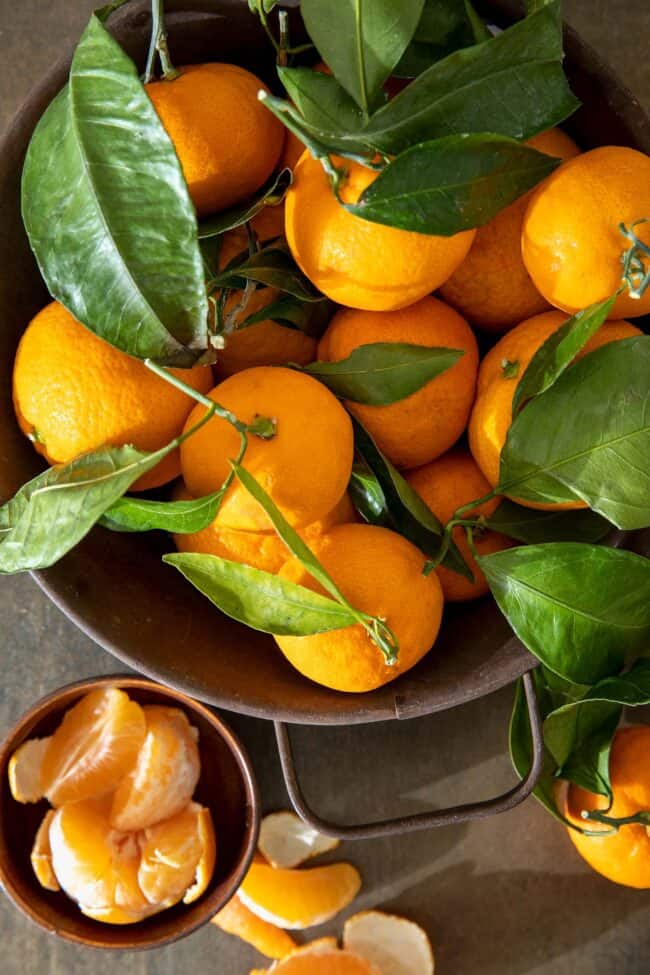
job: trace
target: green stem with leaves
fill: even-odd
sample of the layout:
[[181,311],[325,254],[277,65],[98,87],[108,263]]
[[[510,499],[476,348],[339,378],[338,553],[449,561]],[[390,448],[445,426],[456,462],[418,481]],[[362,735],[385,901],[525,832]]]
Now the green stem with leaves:
[[152,0],[152,26],[150,43],[143,81],[146,85],[154,79],[154,65],[156,52],[160,59],[163,80],[170,81],[179,76],[179,72],[173,66],[168,49],[164,15],[164,0]]
[[621,254],[621,261],[623,265],[623,280],[627,286],[629,297],[636,299],[640,299],[650,284],[650,247],[636,235],[635,228],[640,225],[649,222],[649,218],[643,218],[633,222],[628,229],[624,223],[619,223],[619,230],[631,245]]
[[581,814],[581,818],[586,821],[596,822],[611,827],[615,831],[626,825],[643,825],[650,829],[650,811],[640,811],[636,814],[625,817],[612,817],[598,810],[583,810]]

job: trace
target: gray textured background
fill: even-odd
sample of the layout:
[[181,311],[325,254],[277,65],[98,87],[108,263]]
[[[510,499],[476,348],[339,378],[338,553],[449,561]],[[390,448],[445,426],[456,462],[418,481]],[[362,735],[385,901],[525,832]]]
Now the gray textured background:
[[[562,829],[532,801],[497,819],[394,841],[384,840],[342,846],[339,854],[359,865],[365,884],[354,910],[380,905],[411,916],[427,927],[435,947],[438,975],[645,975],[650,969],[649,892],[635,892],[610,884],[584,867]],[[383,815],[492,794],[512,783],[505,738],[512,693],[509,689],[450,713],[399,725],[394,723],[362,729],[301,729],[295,733],[307,792],[326,814],[359,818]],[[0,587],[0,664],[3,676],[0,691],[0,734],[39,696],[75,678],[124,669],[78,632],[44,597],[29,578],[4,579]],[[93,975],[100,965],[104,975],[242,975],[262,960],[254,951],[210,926],[177,945],[145,954],[99,954],[62,943],[36,929],[4,899],[0,900],[0,973],[9,975]],[[95,3],[84,0],[0,0],[0,130],[18,107],[31,85],[78,35]],[[628,85],[650,109],[650,62],[646,56],[650,31],[650,6],[646,0],[565,0],[566,18],[613,63]],[[287,805],[267,724],[231,715],[227,718],[251,750],[267,810]],[[313,931],[314,936],[340,931],[340,921]]]

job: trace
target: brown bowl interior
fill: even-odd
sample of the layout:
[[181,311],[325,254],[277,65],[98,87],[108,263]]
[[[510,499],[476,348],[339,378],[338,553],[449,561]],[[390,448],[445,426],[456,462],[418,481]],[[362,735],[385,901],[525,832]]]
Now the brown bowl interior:
[[[70,941],[97,948],[138,949],[157,947],[187,935],[208,921],[229,899],[240,884],[255,850],[259,825],[259,804],[252,771],[243,748],[227,727],[206,708],[175,692],[138,677],[110,677],[84,681],[62,688],[40,701],[23,717],[9,734],[0,751],[0,879],[7,894],[24,913],[46,930]],[[31,868],[30,853],[36,832],[49,806],[45,800],[35,804],[20,804],[13,799],[8,786],[7,765],[12,753],[26,738],[46,736],[54,731],[66,710],[88,691],[104,686],[119,686],[141,704],[157,703],[180,707],[200,733],[201,776],[195,795],[196,800],[211,809],[217,840],[217,860],[214,875],[206,893],[195,904],[175,906],[135,925],[113,926],[86,918],[64,892],[50,892],[40,886]]]
[[[59,564],[38,574],[38,582],[63,612],[95,641],[133,668],[212,704],[248,714],[303,723],[346,724],[416,716],[462,703],[508,684],[534,664],[490,599],[447,609],[437,646],[416,668],[393,683],[365,695],[344,695],[307,681],[285,661],[270,638],[224,618],[159,557],[173,545],[161,534],[142,537],[114,534],[98,527]],[[6,498],[40,469],[40,462],[15,422],[11,401],[11,370],[17,342],[28,321],[47,301],[47,295],[24,234],[19,211],[19,189],[22,158],[36,122],[67,76],[66,61],[56,67],[31,94],[0,147],[0,268],[0,497]],[[245,65],[272,85],[274,73],[270,45],[243,0],[171,0],[166,6],[171,50],[177,64],[220,59]],[[650,153],[650,124],[641,107],[594,52],[569,30],[566,37],[567,65],[573,87],[585,104],[566,126],[584,148],[606,143],[626,144]],[[111,31],[141,66],[149,34],[149,4],[136,0],[117,11],[110,20]],[[521,11],[521,4],[502,1],[481,4],[484,13],[502,23]],[[301,26],[294,10],[292,36],[299,39]]]

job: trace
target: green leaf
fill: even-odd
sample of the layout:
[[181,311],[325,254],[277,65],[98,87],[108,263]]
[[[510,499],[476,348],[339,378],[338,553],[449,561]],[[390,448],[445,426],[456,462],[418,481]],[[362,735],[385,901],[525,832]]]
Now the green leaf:
[[225,614],[257,630],[278,635],[303,636],[342,628],[355,623],[354,616],[342,605],[311,590],[267,572],[211,555],[195,553],[177,553],[164,556],[163,561],[174,566],[201,592]]
[[464,5],[466,14],[475,43],[480,43],[489,39],[493,36],[480,16],[479,16],[470,0],[464,0]]
[[191,366],[206,350],[208,310],[195,214],[175,150],[140,82],[134,64],[93,16],[74,53],[69,83],[51,103],[36,128],[27,153],[22,180],[22,205],[25,228],[49,292],[69,309],[75,317],[101,337],[129,354],[176,366]]
[[341,129],[350,134],[362,128],[364,123],[364,117],[357,105],[333,76],[314,69],[279,67],[276,71],[289,97],[309,127],[316,133],[335,133]]
[[153,453],[142,452],[132,446],[112,447],[107,446],[83,455],[68,464],[51,467],[23,486],[12,499],[0,508],[0,573],[13,573],[50,567],[75,546],[120,496],[142,475],[154,467],[178,443],[174,441],[166,447]]
[[397,154],[420,142],[439,136],[458,133],[491,132],[524,140],[562,121],[578,107],[579,103],[570,91],[562,69],[562,31],[559,1],[555,0],[491,39],[452,54],[430,67],[390,102],[373,115],[364,131],[364,138],[379,150],[389,154]]
[[450,135],[416,145],[404,151],[385,167],[362,194],[356,204],[346,204],[346,210],[361,218],[415,232],[448,236],[485,224],[501,210],[545,178],[559,165],[559,161],[509,138],[488,134]]
[[181,534],[201,531],[213,522],[217,515],[224,493],[222,489],[204,497],[189,500],[167,501],[155,501],[131,496],[118,498],[105,513],[102,519],[102,525],[114,531],[129,532],[139,532],[158,530]]
[[200,223],[198,229],[198,238],[203,240],[220,235],[245,224],[253,219],[267,206],[275,206],[281,203],[292,181],[292,172],[290,168],[285,168],[273,175],[267,183],[255,196],[245,204],[223,211],[216,216]]
[[551,387],[573,361],[576,356],[606,320],[615,300],[615,295],[603,301],[592,305],[580,311],[570,318],[546,340],[534,355],[518,384],[513,401],[512,414],[515,417],[526,402]]
[[509,537],[528,544],[565,541],[586,542],[594,543],[599,541],[611,531],[613,526],[601,516],[589,510],[547,511],[526,508],[505,498],[494,513],[485,520],[486,527],[499,532]]
[[479,562],[497,602],[521,642],[550,669],[571,682],[590,684],[619,671],[626,660],[650,652],[650,561],[627,551],[579,543],[559,542],[514,548],[478,558]]
[[[439,556],[444,536],[442,525],[423,500],[378,448],[370,434],[356,418],[352,417],[356,449],[368,468],[375,476],[378,486],[374,493],[375,503],[380,499],[379,491],[385,502],[385,513],[379,513],[370,505],[360,508],[360,513],[371,523],[388,525],[413,543],[428,557],[435,560]],[[444,558],[442,564],[473,582],[473,575],[456,546],[452,541]]]
[[353,504],[366,522],[375,525],[392,527],[392,522],[381,487],[377,478],[364,464],[354,464],[348,488]]
[[632,530],[650,525],[650,337],[639,336],[610,343],[587,355],[562,374],[552,387],[528,403],[512,423],[501,456],[500,485],[496,491],[534,502],[563,502],[579,498],[621,529]]
[[348,358],[334,362],[315,362],[301,368],[325,385],[338,397],[369,405],[387,405],[406,398],[420,389],[427,383],[453,366],[464,353],[460,350],[437,348],[401,343],[383,343],[379,342],[359,346],[352,351]]
[[[585,778],[575,783],[585,788],[611,797],[606,761],[603,766],[603,752],[606,751],[608,756],[612,738],[620,720],[622,709],[621,705],[603,701],[592,702],[584,701],[571,702],[551,712],[546,718],[544,724],[544,740],[558,767],[557,776],[565,778],[564,767],[574,770],[584,769]],[[586,785],[586,775],[591,777]]]
[[235,266],[230,266],[211,280],[211,289],[219,287],[241,288],[246,280],[252,280],[262,285],[277,288],[304,301],[322,301],[322,296],[302,274],[290,255],[284,250],[276,246],[263,249],[247,257]]
[[302,0],[301,13],[309,35],[337,80],[366,113],[370,111],[384,82],[400,59],[415,31],[424,5],[424,0],[365,0],[331,0],[325,4],[320,0]]
[[285,295],[247,316],[237,327],[238,331],[242,329],[269,319],[289,328],[297,329],[314,338],[321,338],[332,316],[334,309],[333,303],[328,299],[306,302],[289,295]]

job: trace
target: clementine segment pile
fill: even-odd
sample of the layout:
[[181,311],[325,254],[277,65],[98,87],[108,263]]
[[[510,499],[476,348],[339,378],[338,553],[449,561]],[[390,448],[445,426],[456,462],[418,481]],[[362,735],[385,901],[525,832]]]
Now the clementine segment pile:
[[51,738],[25,742],[12,757],[14,768],[9,777],[12,794],[19,802],[35,802],[46,795],[53,807],[45,814],[34,840],[30,862],[41,885],[50,890],[63,890],[89,917],[111,924],[131,924],[181,901],[188,904],[202,895],[211,881],[216,861],[216,841],[210,810],[191,800],[200,772],[196,732],[180,709],[155,705],[141,706],[118,688],[110,687],[90,692],[69,709]]

